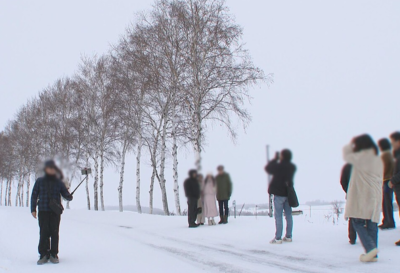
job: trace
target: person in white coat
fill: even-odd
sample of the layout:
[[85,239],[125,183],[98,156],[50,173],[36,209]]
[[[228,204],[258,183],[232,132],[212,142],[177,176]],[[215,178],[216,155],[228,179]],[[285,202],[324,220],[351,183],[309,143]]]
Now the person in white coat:
[[352,164],[353,168],[347,194],[347,199],[345,213],[345,217],[351,220],[354,227],[364,248],[366,253],[360,256],[360,261],[365,262],[374,262],[378,261],[377,257],[378,251],[378,224],[380,220],[382,205],[382,192],[383,164],[381,159],[378,154],[378,147],[369,135],[362,135],[354,138],[352,142],[343,148],[344,159],[346,162]]
[[216,224],[213,218],[218,216],[218,212],[216,204],[216,183],[215,179],[212,174],[208,174],[205,180],[203,191],[203,198],[204,202],[203,207],[203,213],[204,217],[208,218],[208,225],[216,225]]

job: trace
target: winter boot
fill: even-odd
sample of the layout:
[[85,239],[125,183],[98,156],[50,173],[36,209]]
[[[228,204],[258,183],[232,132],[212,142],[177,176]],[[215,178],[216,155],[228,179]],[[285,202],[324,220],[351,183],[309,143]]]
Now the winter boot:
[[367,253],[366,254],[362,254],[360,257],[360,261],[363,262],[372,262],[376,257],[378,253],[378,249],[376,248],[374,249],[373,249]]
[[209,227],[211,225],[213,225],[212,222],[212,221],[209,217],[208,222]]
[[216,225],[216,223],[213,217],[211,220],[212,225]]
[[48,262],[49,260],[48,256],[46,255],[41,255],[39,260],[37,261],[37,265],[42,265]]
[[396,246],[400,246],[400,240],[395,243]]
[[219,220],[218,224],[223,224],[224,222],[224,217],[222,214],[220,217],[220,222]]
[[58,264],[59,263],[59,259],[57,255],[50,255],[50,262],[54,264]]
[[224,218],[224,224],[227,224],[228,222],[228,215],[225,215]]

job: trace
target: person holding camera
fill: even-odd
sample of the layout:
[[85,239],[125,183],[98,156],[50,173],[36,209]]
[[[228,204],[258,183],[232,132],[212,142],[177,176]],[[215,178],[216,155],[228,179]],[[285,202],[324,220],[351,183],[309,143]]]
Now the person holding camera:
[[200,198],[200,185],[198,179],[198,175],[196,170],[190,170],[189,173],[189,178],[186,179],[184,183],[184,189],[186,198],[187,196],[188,210],[188,218],[189,228],[196,228],[199,226],[196,222],[198,211],[198,201]]
[[[59,263],[58,255],[59,231],[61,216],[63,209],[61,202],[61,194],[66,200],[71,201],[73,198],[60,178],[62,174],[61,172],[53,160],[50,160],[45,163],[44,169],[45,175],[36,181],[32,191],[31,202],[31,214],[36,219],[38,218],[40,230],[40,237],[38,249],[40,256],[40,258],[37,263],[39,265],[43,265],[49,261],[53,263]],[[38,206],[39,211],[37,215],[36,207]]]
[[[289,203],[288,194],[288,188],[293,186],[293,180],[296,170],[296,166],[291,162],[292,158],[292,151],[285,149],[280,152],[277,152],[273,160],[269,162],[265,169],[267,173],[273,176],[268,189],[268,193],[274,195],[275,218],[276,232],[274,239],[269,242],[272,244],[282,244],[282,242],[292,242],[292,234],[293,226],[292,209]],[[283,213],[285,213],[286,221],[286,235],[282,240],[283,228]]]
[[365,262],[376,262],[378,251],[378,223],[380,219],[382,207],[382,192],[383,170],[383,163],[379,155],[378,147],[370,136],[365,134],[354,138],[350,144],[346,145],[343,149],[343,156],[345,161],[353,166],[349,185],[347,193],[347,199],[345,211],[345,217],[351,221],[366,252],[360,256],[360,261]]

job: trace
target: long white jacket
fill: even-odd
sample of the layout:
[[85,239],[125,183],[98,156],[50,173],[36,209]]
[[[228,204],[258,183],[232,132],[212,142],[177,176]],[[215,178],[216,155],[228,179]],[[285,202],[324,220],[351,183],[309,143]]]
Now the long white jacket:
[[351,145],[346,145],[343,150],[344,160],[348,163],[352,164],[353,167],[347,195],[347,199],[345,213],[345,218],[356,218],[370,220],[375,223],[379,223],[381,214],[382,204],[382,190],[383,168],[383,163],[381,158],[377,155],[375,153],[374,149],[363,150],[359,152],[354,153]]

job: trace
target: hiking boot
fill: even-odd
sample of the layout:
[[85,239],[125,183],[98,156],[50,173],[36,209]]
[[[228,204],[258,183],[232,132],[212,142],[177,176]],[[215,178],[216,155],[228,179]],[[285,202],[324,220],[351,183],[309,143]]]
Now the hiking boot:
[[220,222],[219,220],[218,224],[223,224],[224,222],[224,216],[220,216]]
[[50,255],[50,262],[54,264],[58,264],[59,262],[58,256],[56,255],[52,256],[54,255]]
[[284,242],[288,242],[291,243],[293,241],[292,238],[289,238],[285,237],[281,240]]
[[269,242],[271,243],[269,244],[282,244],[282,240],[278,240],[275,238]]
[[348,242],[352,245],[355,245],[357,243],[354,241],[350,241]]
[[200,226],[196,224],[195,224],[193,225],[189,225],[189,228],[196,228]]
[[48,256],[46,255],[41,255],[39,260],[37,261],[37,265],[42,265],[48,262],[49,260]]
[[374,249],[373,249],[367,253],[366,254],[362,254],[360,257],[360,261],[363,262],[371,262],[376,258],[378,253],[378,249],[376,248]]

